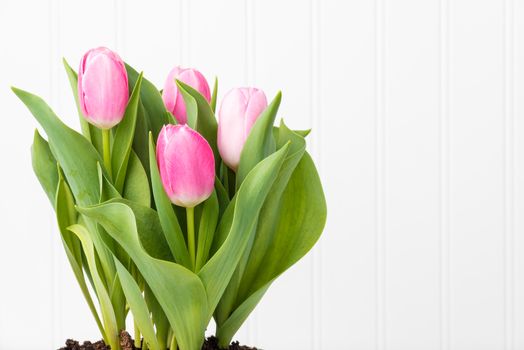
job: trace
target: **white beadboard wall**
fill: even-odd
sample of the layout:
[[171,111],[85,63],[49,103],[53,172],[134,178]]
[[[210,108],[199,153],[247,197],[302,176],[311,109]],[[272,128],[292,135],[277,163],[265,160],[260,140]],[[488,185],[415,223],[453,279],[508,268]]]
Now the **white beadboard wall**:
[[322,176],[329,209],[326,231],[316,249],[277,281],[237,336],[240,341],[267,349],[428,350],[524,350],[524,62],[524,0],[385,0],[363,1],[327,0],[180,0],[176,1],[104,0],[1,0],[0,5],[0,160],[0,350],[57,349],[65,338],[98,339],[97,330],[72,275],[61,246],[52,210],[31,169],[29,148],[36,123],[8,88],[15,85],[42,95],[68,124],[76,126],[77,116],[60,58],[65,57],[75,66],[86,49],[101,45],[113,48],[160,86],[172,65],[196,66],[211,81],[216,74],[220,80],[220,94],[237,85],[256,85],[272,96],[281,88],[284,97],[280,115],[294,128],[313,128],[308,144]]

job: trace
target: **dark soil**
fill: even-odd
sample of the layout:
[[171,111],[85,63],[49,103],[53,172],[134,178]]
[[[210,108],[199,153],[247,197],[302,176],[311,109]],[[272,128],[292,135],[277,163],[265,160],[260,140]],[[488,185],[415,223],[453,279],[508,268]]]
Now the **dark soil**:
[[[98,341],[93,343],[86,341],[81,344],[77,341],[70,339],[68,339],[65,344],[66,346],[59,349],[60,350],[110,350],[110,347],[105,344],[103,340]],[[202,350],[257,350],[257,348],[240,345],[236,342],[231,343],[228,349],[220,349],[218,346],[218,342],[216,337],[212,336],[207,338],[202,346]],[[140,348],[134,347],[134,343],[131,337],[128,332],[122,331],[120,335],[120,345],[123,350],[140,350]]]

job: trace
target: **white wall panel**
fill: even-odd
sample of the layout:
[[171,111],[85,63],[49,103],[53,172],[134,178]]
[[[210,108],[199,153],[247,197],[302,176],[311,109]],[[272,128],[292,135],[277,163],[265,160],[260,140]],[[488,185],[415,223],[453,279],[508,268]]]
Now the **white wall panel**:
[[1,220],[0,289],[0,335],[0,349],[28,349],[27,328],[28,322],[43,327],[32,327],[33,335],[42,345],[50,348],[54,345],[52,331],[56,325],[52,314],[54,306],[53,262],[52,258],[55,247],[53,238],[52,211],[48,201],[32,171],[29,151],[35,128],[35,124],[18,99],[10,90],[10,86],[14,85],[38,92],[48,100],[52,95],[50,81],[52,74],[50,67],[51,57],[51,27],[49,2],[32,2],[32,12],[27,12],[27,3],[15,1],[2,1],[0,5],[0,34],[1,55],[0,74],[1,78],[0,97],[2,108],[2,126],[0,133],[1,164],[0,199]]
[[439,349],[439,267],[439,140],[440,101],[439,96],[439,1],[400,0],[393,2],[385,2],[383,22],[383,68],[381,84],[384,91],[382,137],[383,157],[384,227],[385,321],[384,347],[391,350]]
[[322,239],[321,324],[319,331],[323,349],[337,348],[376,349],[378,332],[376,248],[376,165],[375,157],[376,131],[376,44],[375,2],[347,2],[342,7],[340,1],[320,1],[320,85],[318,91],[320,99],[317,127],[312,136],[320,135],[319,146],[322,176],[328,206],[328,219],[325,233]]
[[449,6],[450,24],[449,63],[449,127],[450,157],[449,162],[450,214],[449,221],[450,274],[449,278],[450,326],[450,349],[504,349],[505,310],[504,251],[504,124],[505,117],[504,94],[504,10],[502,1],[450,1]]
[[[51,208],[31,170],[29,148],[36,123],[7,87],[13,84],[43,96],[69,125],[78,125],[76,110],[60,58],[65,57],[76,70],[81,55],[89,48],[102,45],[116,49],[123,58],[161,87],[169,70],[176,65],[198,68],[210,81],[219,76],[219,99],[231,87],[253,85],[265,90],[270,100],[279,89],[284,93],[280,114],[293,129],[313,128],[308,149],[318,164],[328,203],[328,221],[324,235],[315,250],[277,281],[237,336],[241,341],[268,349],[375,349],[379,350],[436,349],[445,350],[524,349],[524,127],[522,94],[524,90],[524,3],[519,0],[391,0],[360,1],[326,0],[202,0],[152,1],[126,0],[66,1],[8,0],[0,2],[0,98],[3,114],[0,136],[1,179],[0,213],[0,349],[56,348],[68,337],[97,339],[97,330],[64,256]],[[35,336],[24,336],[28,326]]]

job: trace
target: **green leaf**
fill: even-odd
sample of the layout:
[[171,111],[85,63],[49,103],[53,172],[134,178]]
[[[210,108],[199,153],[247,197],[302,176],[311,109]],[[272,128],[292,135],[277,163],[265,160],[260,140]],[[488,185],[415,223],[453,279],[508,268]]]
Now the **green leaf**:
[[152,321],[150,317],[150,312],[144,299],[141,290],[131,275],[121,263],[115,258],[115,263],[122,286],[124,292],[135,321],[143,336],[146,343],[151,350],[161,350],[160,346],[158,343]]
[[233,337],[262,298],[268,289],[270,285],[269,283],[265,288],[261,288],[254,293],[236,309],[230,317],[219,327],[217,327],[216,335],[218,339],[219,347],[222,348],[226,348],[230,344]]
[[33,145],[31,147],[32,163],[33,170],[52,205],[54,206],[56,192],[57,190],[58,179],[57,162],[52,153],[46,140],[42,138],[36,129],[35,129]]
[[110,296],[107,291],[98,270],[95,258],[96,253],[94,247],[90,234],[84,226],[76,224],[67,228],[72,232],[75,233],[82,243],[83,250],[86,256],[89,268],[95,288],[96,293],[99,301],[103,320],[104,328],[106,332],[106,342],[114,349],[119,349],[119,331]]
[[247,262],[245,271],[242,278],[242,286],[240,289],[240,300],[247,297],[245,294],[252,284],[254,279],[258,276],[258,270],[262,266],[264,257],[268,250],[273,246],[276,229],[281,213],[282,196],[294,171],[304,154],[306,145],[304,138],[290,130],[282,121],[277,140],[277,147],[282,147],[289,143],[290,149],[282,167],[261,211],[256,236],[251,253]]
[[226,208],[229,206],[230,201],[228,193],[226,189],[218,177],[215,177],[215,189],[217,196],[219,204],[219,217],[221,217]]
[[[169,120],[165,117],[167,112],[160,94],[156,87],[149,81],[143,77],[140,93],[140,99],[146,113],[146,118],[155,138],[157,137],[163,125],[167,124]],[[138,72],[126,63],[126,68],[128,75],[129,85],[130,87],[134,86],[139,76]]]
[[192,268],[192,264],[183,233],[181,229],[176,215],[169,199],[163,187],[156,159],[155,147],[152,134],[150,134],[149,146],[150,164],[152,187],[155,202],[163,232],[176,262],[188,268]]
[[[258,218],[258,214],[284,160],[287,153],[287,145],[258,164],[250,173],[240,188],[230,206],[236,203],[233,217],[227,217],[231,224],[223,224],[223,228],[230,225],[229,234],[219,249],[200,271],[199,275],[205,287],[208,296],[209,312],[210,318],[240,260],[250,238],[249,232],[252,232]],[[224,214],[223,220],[227,216]]]
[[[192,99],[189,98],[190,95],[194,100],[197,108],[197,117],[193,127],[189,122],[190,113],[188,111],[188,123],[191,127],[199,132],[209,143],[213,151],[215,159],[216,160],[220,159],[217,144],[217,134],[218,124],[212,109],[207,100],[196,90],[190,86],[178,80],[176,82],[182,94],[186,103],[186,111],[188,108],[188,100],[192,106]],[[216,169],[218,171],[219,162],[215,161]]]
[[197,131],[198,111],[197,103],[195,98],[180,85],[181,81],[177,80],[176,81],[177,86],[181,93],[183,97],[186,109],[187,125],[193,129]]
[[[239,294],[237,307],[228,320],[217,326],[217,333],[225,337],[232,337],[240,325],[239,320],[247,317],[263,294],[274,280],[306,254],[316,243],[324,227],[327,213],[326,204],[319,177],[311,157],[306,152],[301,158],[290,179],[282,195],[273,241],[266,251],[250,284],[244,280]],[[223,344],[229,339],[221,338],[219,343]],[[264,220],[261,215],[260,221]]]
[[207,261],[212,243],[218,220],[219,210],[219,203],[215,190],[210,197],[204,202],[198,230],[198,237],[195,272],[198,272]]
[[124,185],[123,193],[123,197],[140,204],[149,207],[151,203],[151,197],[148,178],[145,170],[143,166],[135,152],[131,150],[127,173]]
[[119,193],[122,193],[124,182],[126,178],[127,168],[133,140],[135,133],[136,120],[139,100],[142,77],[142,72],[138,77],[128,103],[123,119],[116,128],[111,154],[111,164],[113,169],[116,174],[114,184],[115,182],[115,187]]
[[102,139],[102,135],[100,129],[89,123],[83,115],[82,111],[81,111],[78,93],[78,80],[77,73],[75,72],[64,58],[63,60],[63,64],[67,74],[75,101],[77,109],[82,132],[82,133],[93,145],[97,151],[101,154],[103,150]]
[[217,95],[218,91],[218,81],[217,77],[215,77],[214,84],[211,97],[210,105],[213,112],[214,113],[216,113]]
[[145,170],[147,176],[149,173],[149,157],[148,148],[150,127],[146,112],[144,107],[142,101],[139,101],[136,124],[135,133],[133,140],[133,149],[137,155],[141,162]]
[[107,177],[104,174],[104,172],[101,165],[98,163],[97,165],[98,175],[100,187],[100,198],[99,203],[101,203],[111,199],[118,198],[122,198],[122,197],[114,187]]
[[156,333],[156,337],[161,349],[165,349],[169,341],[168,337],[170,328],[168,319],[165,314],[150,288],[145,283],[144,290],[144,297],[148,306],[151,311],[152,318],[155,325]]
[[75,131],[66,126],[43,100],[37,96],[16,88],[12,88],[15,93],[28,108],[44,129],[49,139],[50,148],[54,156],[61,166],[73,193],[77,203],[81,205],[86,205],[97,204],[99,197],[99,188],[97,170],[97,162],[102,164],[102,160],[99,155],[87,139]]
[[267,252],[260,266],[257,276],[249,290],[253,291],[260,287],[291,266],[302,257],[314,246],[321,234],[326,222],[327,210],[325,199],[319,177],[314,164],[309,154],[305,153],[296,168],[282,196],[279,220],[277,224],[275,237],[271,247]]
[[204,331],[207,324],[206,314],[208,309],[205,290],[200,280],[194,273],[178,264],[153,258],[143,249],[138,239],[137,224],[132,209],[125,204],[112,202],[90,207],[78,209],[81,213],[98,221],[106,230],[129,254],[165,312],[178,341],[180,348],[187,350],[199,350],[203,342]]
[[[56,211],[56,216],[61,238],[65,252],[78,284],[92,314],[103,338],[106,339],[105,331],[90,293],[85,280],[82,268],[82,254],[81,243],[76,236],[66,229],[76,223],[76,212],[74,208],[74,200],[71,192],[67,184],[63,178],[60,178],[57,189],[55,202],[54,206]],[[55,164],[55,171],[57,172]]]
[[215,313],[215,317],[218,325],[220,326],[227,320],[231,313],[243,298],[241,297],[245,287],[250,285],[255,277],[265,254],[272,244],[275,231],[275,226],[278,221],[281,196],[294,170],[305,151],[305,139],[287,128],[282,121],[280,128],[276,128],[277,147],[279,148],[289,144],[290,148],[288,154],[270,191],[261,210],[256,231],[234,275],[219,304]]
[[279,92],[265,110],[261,113],[251,130],[242,150],[238,170],[236,174],[236,188],[238,189],[249,172],[263,159],[274,152],[276,147],[273,135],[273,125],[281,100],[281,93]]

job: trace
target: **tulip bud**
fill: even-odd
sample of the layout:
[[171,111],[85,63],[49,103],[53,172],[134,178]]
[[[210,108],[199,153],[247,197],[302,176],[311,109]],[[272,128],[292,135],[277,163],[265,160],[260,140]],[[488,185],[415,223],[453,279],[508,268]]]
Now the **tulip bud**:
[[209,85],[204,76],[197,69],[175,67],[170,72],[166,80],[162,94],[162,98],[167,110],[173,114],[173,115],[180,124],[185,124],[187,121],[186,109],[183,97],[176,84],[176,80],[179,80],[190,86],[202,94],[207,101],[209,102],[211,98]]
[[183,207],[190,208],[194,207],[208,198],[213,191],[215,178],[215,162],[213,152],[207,140],[198,133],[186,125],[165,125],[162,129],[159,135],[156,150],[156,155],[161,179],[165,190],[172,203]]
[[78,91],[80,106],[84,117],[92,124],[101,129],[110,129],[121,121],[124,115],[129,98],[128,83],[128,78],[124,63],[120,57],[114,52],[104,47],[88,50],[81,60],[78,77]]
[[255,122],[262,112],[267,106],[267,100],[263,91],[255,88],[237,88],[229,91],[223,98],[219,112],[218,138],[217,141],[220,154],[225,164],[236,171],[240,160],[240,156],[245,142]]

